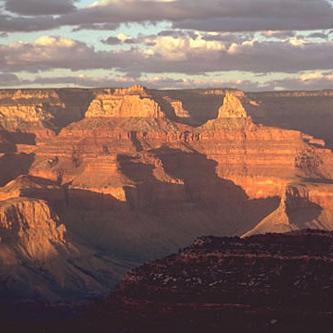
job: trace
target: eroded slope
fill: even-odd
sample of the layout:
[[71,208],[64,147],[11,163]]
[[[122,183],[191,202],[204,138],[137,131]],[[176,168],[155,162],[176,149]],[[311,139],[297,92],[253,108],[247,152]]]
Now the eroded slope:
[[[138,263],[168,254],[187,244],[200,235],[239,235],[307,228],[333,229],[332,211],[333,153],[325,145],[324,141],[298,131],[265,126],[255,122],[251,107],[255,109],[260,105],[241,92],[225,90],[173,92],[149,90],[139,85],[126,89],[100,89],[92,91],[59,90],[31,92],[2,92],[7,104],[12,106],[3,111],[0,149],[0,201],[16,206],[17,200],[43,201],[70,233],[69,241],[76,248],[78,242],[93,251],[98,250],[122,263],[130,261]],[[199,106],[217,116],[199,126],[192,116]],[[86,250],[78,250],[78,259],[83,258]],[[61,259],[73,255],[58,252]],[[16,106],[19,110],[16,114],[11,108]],[[75,97],[80,95],[81,105]],[[213,99],[217,109],[211,107]],[[31,122],[24,119],[34,116]],[[29,109],[21,109],[27,104]],[[201,98],[202,104],[196,104]]]

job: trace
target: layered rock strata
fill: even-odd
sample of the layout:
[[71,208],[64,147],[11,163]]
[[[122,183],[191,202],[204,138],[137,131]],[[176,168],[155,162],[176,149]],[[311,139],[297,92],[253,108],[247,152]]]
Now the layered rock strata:
[[[29,141],[26,136],[35,133],[33,121],[24,132],[21,126],[16,132],[5,130],[0,161],[0,199],[12,201],[24,197],[33,200],[46,200],[70,233],[78,237],[90,248],[97,248],[123,262],[141,262],[165,255],[187,244],[199,235],[239,235],[311,227],[331,230],[333,228],[330,199],[332,195],[333,167],[333,154],[323,141],[298,131],[260,125],[253,121],[247,110],[250,104],[255,108],[259,106],[241,92],[210,91],[160,92],[136,86],[128,89],[98,89],[90,92],[89,99],[84,92],[56,90],[58,98],[47,91],[48,98],[61,100],[67,113],[69,105],[78,105],[74,97],[77,92],[86,98],[86,110],[78,112],[72,120],[57,127],[53,117],[56,113],[43,108],[52,125],[52,136]],[[184,115],[185,110],[191,117],[192,111],[187,99],[195,95],[194,101],[203,101],[196,106],[207,109],[212,98],[216,104],[216,117],[199,126],[191,126]],[[9,103],[20,105],[22,99],[33,99],[21,93],[21,99],[13,100]],[[5,151],[5,144],[12,144],[13,151]],[[37,94],[39,101],[47,98]]]
[[[97,92],[86,113],[86,118],[63,129],[58,136],[38,148],[35,152],[34,162],[29,172],[33,176],[48,179],[66,188],[69,207],[85,207],[89,210],[102,210],[105,219],[132,221],[134,212],[144,215],[148,212],[150,219],[147,226],[142,226],[142,231],[136,230],[139,241],[145,244],[152,232],[158,232],[158,243],[176,237],[175,248],[195,235],[206,231],[212,233],[243,234],[251,230],[264,218],[275,210],[286,186],[298,179],[300,183],[308,181],[330,181],[333,177],[333,154],[313,138],[298,131],[284,130],[255,124],[248,115],[237,94],[228,92],[220,109],[218,118],[196,128],[170,120],[159,97],[154,100],[156,93],[141,87]],[[176,235],[166,221],[173,219],[183,225],[185,220],[192,220],[197,227],[189,235],[185,228]],[[102,244],[110,243],[106,236],[112,233],[113,226],[103,224],[105,229]],[[157,208],[165,210],[165,218],[155,215]],[[178,206],[182,213],[175,217],[174,208]],[[199,216],[204,223],[195,222]],[[81,229],[79,221],[74,228]],[[97,234],[92,228],[88,233]]]
[[119,118],[127,118],[131,117],[146,118],[160,118],[164,115],[161,110],[160,106],[155,102],[144,88],[139,86],[135,86],[129,89],[118,89],[114,91],[108,90],[95,96],[95,98],[91,103],[86,114],[86,118],[98,118],[103,117],[108,118],[112,117]]

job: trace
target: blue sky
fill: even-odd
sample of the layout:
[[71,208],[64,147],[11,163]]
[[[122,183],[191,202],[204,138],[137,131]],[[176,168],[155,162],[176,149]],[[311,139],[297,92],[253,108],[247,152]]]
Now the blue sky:
[[333,55],[333,13],[332,0],[208,0],[204,1],[194,0],[95,0],[0,0],[0,87],[73,86],[127,86],[138,82],[154,88],[233,87],[246,90],[317,89],[331,88],[333,81],[333,68],[331,59]]

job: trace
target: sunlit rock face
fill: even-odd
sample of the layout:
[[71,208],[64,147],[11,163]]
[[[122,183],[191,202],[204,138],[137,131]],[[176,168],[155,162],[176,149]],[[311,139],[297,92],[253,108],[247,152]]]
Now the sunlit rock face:
[[299,184],[295,183],[293,184],[288,184],[282,194],[281,201],[279,207],[259,223],[256,227],[245,234],[244,236],[248,236],[256,234],[268,233],[272,232],[279,233],[308,228],[315,229],[323,229],[332,230],[333,212],[332,206],[333,202],[333,184],[323,184],[319,187],[314,183],[303,183]]
[[50,89],[46,90],[36,89],[22,89],[18,90],[4,90],[0,91],[0,128],[12,132],[17,131],[30,134],[39,140],[46,140],[61,128],[74,121],[78,121],[83,117],[90,99],[91,92],[80,89],[69,89],[65,91],[62,89]]
[[107,90],[97,94],[95,98],[91,103],[85,116],[88,118],[97,118],[101,117],[110,118],[112,117],[117,118],[127,118],[131,117],[138,118],[157,118],[164,117],[160,107],[157,102],[153,100],[145,88],[140,86],[133,86],[132,88],[126,89]]
[[[278,230],[291,230],[311,227],[331,230],[333,226],[331,207],[333,172],[333,154],[322,139],[291,128],[286,129],[263,125],[257,121],[262,102],[242,92],[221,90],[167,91],[150,90],[140,86],[124,89],[69,90],[39,91],[35,98],[44,106],[53,99],[63,105],[60,114],[43,107],[41,111],[48,120],[38,120],[54,134],[47,136],[37,135],[35,122],[24,121],[24,127],[11,128],[4,126],[0,136],[0,200],[12,201],[21,198],[46,201],[70,235],[77,237],[90,249],[97,249],[121,263],[138,263],[171,253],[188,244],[200,235],[243,235]],[[26,93],[18,101],[11,99],[10,104],[17,105],[34,98]],[[199,123],[198,109],[207,116],[206,122]],[[30,110],[24,114],[24,118],[29,118]]]
[[64,299],[80,298],[84,295],[96,296],[102,295],[112,287],[119,277],[120,267],[114,269],[111,259],[99,257],[96,251],[72,240],[64,224],[60,222],[59,218],[45,201],[41,200],[25,198],[18,198],[0,202],[0,233],[1,237],[0,250],[0,275],[2,300],[6,299],[10,302],[27,299],[57,301]]
[[231,118],[245,118],[249,117],[241,102],[237,96],[231,92],[227,92],[224,98],[223,104],[220,108],[218,112],[218,118],[226,119]]
[[176,117],[180,119],[189,119],[190,117],[190,115],[187,109],[184,107],[183,102],[177,99],[174,99],[168,96],[165,96],[163,97],[166,102],[169,103]]
[[7,244],[8,247],[14,245],[22,256],[42,261],[56,254],[56,244],[60,246],[64,245],[64,235],[66,231],[65,226],[57,223],[57,218],[53,216],[49,208],[45,202],[26,199],[18,199],[11,201],[6,201],[2,202],[0,216],[1,225],[2,245]]

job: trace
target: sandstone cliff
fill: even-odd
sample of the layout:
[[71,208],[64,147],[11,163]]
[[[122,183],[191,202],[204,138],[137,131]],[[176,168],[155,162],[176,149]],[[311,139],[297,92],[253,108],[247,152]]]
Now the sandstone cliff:
[[34,134],[39,139],[47,138],[60,128],[65,126],[73,121],[77,121],[83,118],[84,113],[90,98],[90,93],[86,91],[78,89],[65,91],[61,89],[58,90],[54,89],[45,90],[31,89],[23,89],[21,90],[6,90],[0,91],[0,128],[9,131],[17,131]]
[[288,184],[282,194],[280,206],[252,230],[246,233],[244,236],[248,236],[256,234],[273,232],[278,233],[308,228],[315,229],[320,229],[333,230],[332,220],[333,221],[333,184],[321,184],[320,189],[318,189],[318,185],[311,183],[302,183],[300,184]]
[[65,241],[64,237],[66,230],[64,226],[60,224],[56,217],[51,213],[50,209],[45,202],[26,199],[18,199],[11,201],[5,201],[0,204],[0,226],[1,242],[2,246],[8,246],[12,252],[18,251],[24,257],[39,261],[44,261],[49,257],[55,256],[57,252],[56,248],[57,244],[60,247],[65,246]]
[[[14,96],[8,103],[12,105],[44,105],[32,122],[22,120],[23,115],[18,111],[17,127],[4,126],[0,157],[0,200],[14,201],[23,197],[34,202],[43,200],[57,215],[68,231],[70,248],[78,248],[76,237],[90,250],[98,248],[109,258],[115,256],[119,262],[142,262],[176,251],[199,235],[243,235],[250,231],[261,232],[301,228],[310,227],[332,230],[331,204],[333,173],[333,153],[326,146],[323,140],[293,129],[286,129],[259,124],[249,111],[262,107],[265,103],[241,92],[220,90],[156,91],[137,86],[126,89],[97,89],[93,91],[59,90],[51,91],[21,92],[5,92],[3,96]],[[206,123],[192,127],[193,114],[207,111],[211,115]],[[74,116],[61,123],[57,115],[66,114],[73,109]],[[62,111],[50,111],[47,103],[58,106]],[[52,131],[52,135],[42,135],[36,129]],[[76,94],[84,101],[83,106],[75,99]],[[46,120],[42,120],[41,114],[45,114]],[[27,119],[31,116],[23,113]]]
[[110,258],[97,257],[95,251],[76,243],[71,240],[64,225],[60,223],[58,216],[53,212],[45,201],[25,198],[20,198],[0,202],[0,275],[2,300],[6,299],[10,302],[27,299],[55,301],[66,299],[87,297],[106,293],[117,280],[120,268],[115,269]]
[[219,110],[218,113],[218,118],[223,118],[221,119],[230,118],[246,118],[249,116],[248,115],[242,104],[237,96],[230,92],[227,92],[224,98],[223,104]]
[[143,87],[135,86],[128,89],[118,89],[114,91],[109,90],[102,93],[98,93],[94,100],[91,103],[85,116],[88,118],[108,117],[123,118],[135,117],[140,118],[157,118],[164,117],[160,107],[157,102],[153,100],[147,91]]
[[[58,136],[36,149],[34,161],[29,171],[32,176],[48,179],[61,187],[66,186],[65,204],[70,226],[85,239],[109,251],[117,251],[121,248],[123,252],[140,260],[164,254],[181,246],[199,234],[245,234],[278,208],[281,194],[288,184],[295,181],[302,183],[316,182],[321,189],[322,183],[333,179],[333,153],[313,138],[296,131],[263,126],[252,122],[240,100],[244,96],[228,93],[221,107],[221,116],[199,127],[194,127],[172,121],[165,115],[161,118],[154,118],[154,107],[143,117],[134,117],[132,111],[138,114],[143,110],[136,105],[130,113],[124,112],[120,117],[110,111],[104,119],[89,116],[90,105],[86,118],[63,129]],[[106,104],[110,99],[145,98],[162,100],[159,94],[136,87],[129,90],[108,91],[105,98]],[[61,191],[54,189],[54,201],[61,201]],[[74,212],[84,206],[87,213],[81,212],[78,219]],[[100,98],[102,102],[105,95],[98,93],[92,104]],[[332,191],[329,187],[322,191],[326,193]],[[324,228],[332,228],[326,222]],[[123,225],[116,224],[121,220]]]
[[169,103],[176,117],[180,119],[186,119],[190,118],[190,115],[188,110],[186,110],[184,106],[182,101],[175,99],[171,98],[168,96],[164,96],[164,100],[168,103]]

